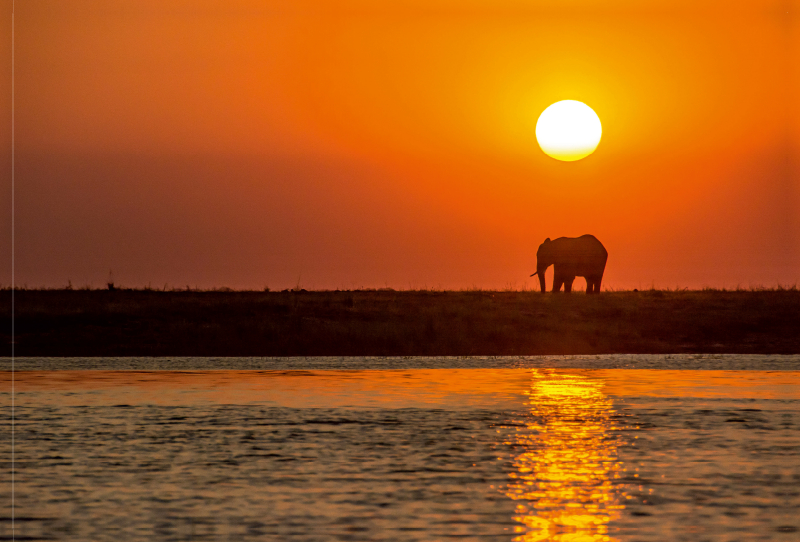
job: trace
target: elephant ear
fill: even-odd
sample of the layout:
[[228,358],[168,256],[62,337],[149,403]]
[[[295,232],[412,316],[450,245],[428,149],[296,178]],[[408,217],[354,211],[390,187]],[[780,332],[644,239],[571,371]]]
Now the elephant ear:
[[551,241],[550,238],[546,238],[544,242],[545,243],[549,243]]

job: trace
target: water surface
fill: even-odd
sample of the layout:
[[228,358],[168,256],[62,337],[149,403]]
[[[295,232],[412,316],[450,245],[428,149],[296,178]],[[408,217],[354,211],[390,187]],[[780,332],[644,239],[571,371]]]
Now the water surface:
[[[19,539],[95,540],[444,540],[452,537],[477,540],[635,541],[644,540],[796,540],[800,532],[796,511],[800,506],[800,372],[796,357],[621,357],[592,358],[324,358],[277,360],[258,358],[223,359],[224,371],[209,358],[152,359],[32,358],[14,363],[27,369],[14,374],[15,426],[16,534]],[[1,384],[8,399],[12,374],[4,372]],[[376,360],[401,368],[375,370]],[[1,536],[11,536],[9,522],[3,522]],[[718,370],[726,364],[743,370]]]

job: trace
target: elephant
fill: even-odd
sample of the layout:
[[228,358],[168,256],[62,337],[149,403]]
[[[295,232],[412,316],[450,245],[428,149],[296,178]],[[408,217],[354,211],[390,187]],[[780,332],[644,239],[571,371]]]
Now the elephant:
[[602,279],[608,256],[607,251],[601,242],[595,237],[587,234],[576,238],[561,237],[551,241],[549,237],[539,247],[537,253],[537,270],[531,277],[538,274],[542,293],[546,292],[545,279],[545,272],[551,264],[554,268],[553,292],[559,292],[563,283],[565,292],[571,292],[573,283],[576,276],[585,277],[587,284],[586,294],[599,294]]

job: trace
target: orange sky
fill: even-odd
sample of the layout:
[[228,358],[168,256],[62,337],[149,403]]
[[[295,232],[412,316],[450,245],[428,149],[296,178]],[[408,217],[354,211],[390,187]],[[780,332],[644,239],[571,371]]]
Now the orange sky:
[[[395,2],[296,0],[183,1],[29,0],[15,3],[16,281],[27,286],[104,285],[111,269],[117,284],[252,288],[356,288],[361,287],[534,288],[535,251],[545,237],[596,235],[609,251],[605,288],[786,285],[800,283],[800,1],[618,0],[503,1],[401,0]],[[534,136],[535,121],[546,106],[561,99],[579,99],[594,108],[603,123],[603,138],[595,154],[576,163],[558,162],[541,153]],[[3,1],[2,74],[9,90],[11,1]],[[10,92],[3,92],[2,118],[10,126]],[[8,231],[9,190],[3,190],[3,228]],[[0,283],[10,284],[10,265],[2,264]],[[10,148],[10,132],[1,133],[3,148]],[[0,248],[7,255],[9,235],[4,233]],[[10,152],[0,158],[7,172]]]

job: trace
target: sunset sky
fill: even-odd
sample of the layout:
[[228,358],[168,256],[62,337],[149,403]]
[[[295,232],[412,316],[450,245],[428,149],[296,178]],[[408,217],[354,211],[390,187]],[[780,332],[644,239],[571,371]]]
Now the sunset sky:
[[[15,5],[15,267],[18,286],[103,286],[110,275],[121,286],[267,288],[537,288],[535,250],[544,239],[593,233],[609,250],[605,288],[778,286],[800,284],[800,0],[400,0],[396,1],[248,0],[23,0]],[[575,162],[560,162],[542,153],[534,133],[538,115],[553,102],[580,99],[595,110],[603,125],[603,138],[593,155]],[[11,0],[3,0],[1,119],[11,127]],[[10,255],[10,189],[2,190],[2,254]],[[1,133],[3,183],[10,186],[11,131]],[[10,258],[0,273],[2,286],[11,283]]]

